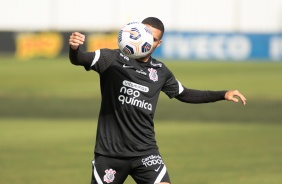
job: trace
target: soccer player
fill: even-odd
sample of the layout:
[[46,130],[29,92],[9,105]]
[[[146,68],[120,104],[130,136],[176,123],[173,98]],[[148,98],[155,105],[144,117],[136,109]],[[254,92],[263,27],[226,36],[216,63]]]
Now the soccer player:
[[94,70],[100,75],[100,88],[102,101],[98,121],[95,150],[95,156],[92,162],[93,168],[91,184],[102,184],[104,183],[123,184],[129,174],[138,184],[154,184],[159,183],[166,184],[170,183],[168,172],[163,160],[159,152],[155,137],[154,124],[153,120],[157,102],[161,91],[165,93],[169,98],[175,98],[182,102],[191,103],[202,103],[215,102],[221,100],[227,100],[236,102],[240,101],[245,105],[247,100],[238,90],[222,91],[197,90],[184,87],[174,76],[170,70],[161,62],[151,57],[155,49],[160,46],[164,32],[164,25],[158,18],[152,17],[148,17],[142,21],[152,32],[154,38],[154,42],[152,52],[144,58],[138,59],[131,59],[124,55],[117,49],[100,49],[93,52],[83,52],[78,47],[85,42],[85,35],[78,32],[72,33],[69,40],[70,49],[69,52],[69,57],[72,64],[82,66],[87,70]]

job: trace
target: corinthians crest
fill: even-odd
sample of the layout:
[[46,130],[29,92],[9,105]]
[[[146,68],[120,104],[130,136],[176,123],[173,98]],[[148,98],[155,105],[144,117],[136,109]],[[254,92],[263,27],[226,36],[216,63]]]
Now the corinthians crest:
[[158,79],[157,70],[153,69],[154,68],[150,68],[147,70],[151,73],[149,73],[149,78],[153,81],[155,82],[159,80]]
[[105,173],[104,177],[105,178],[103,178],[106,183],[109,183],[113,182],[114,178],[115,180],[115,176],[114,176],[116,172],[116,171],[112,169],[109,169],[105,170],[106,175]]

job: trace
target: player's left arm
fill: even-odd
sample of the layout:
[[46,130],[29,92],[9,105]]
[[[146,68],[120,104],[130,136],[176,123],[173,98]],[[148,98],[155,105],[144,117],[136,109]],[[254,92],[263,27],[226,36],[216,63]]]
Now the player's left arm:
[[202,103],[207,103],[214,102],[222,100],[226,100],[230,101],[237,102],[241,101],[244,106],[246,103],[246,98],[237,90],[223,90],[219,91],[203,90],[189,89],[183,86],[174,76],[171,71],[167,68],[164,69],[166,69],[166,73],[167,79],[163,87],[162,86],[162,91],[166,93],[167,94],[169,98],[175,98],[182,102],[189,103],[197,104]]
[[246,104],[246,98],[237,90],[236,90],[224,91],[226,90],[218,91],[202,90],[188,89],[184,87],[183,86],[184,89],[179,95],[175,96],[175,98],[183,102],[190,103],[196,103],[194,104],[202,103],[217,102],[215,101],[225,100],[237,102],[239,101],[239,98],[244,105]]

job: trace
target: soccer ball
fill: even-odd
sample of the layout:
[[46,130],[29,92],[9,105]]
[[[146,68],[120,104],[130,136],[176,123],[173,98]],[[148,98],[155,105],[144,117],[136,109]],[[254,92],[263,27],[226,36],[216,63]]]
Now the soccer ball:
[[118,38],[118,44],[119,48],[122,53],[130,58],[136,59],[144,57],[149,54],[152,49],[153,43],[154,41],[153,36],[149,28],[145,25],[139,22],[131,22],[125,26],[119,31]]

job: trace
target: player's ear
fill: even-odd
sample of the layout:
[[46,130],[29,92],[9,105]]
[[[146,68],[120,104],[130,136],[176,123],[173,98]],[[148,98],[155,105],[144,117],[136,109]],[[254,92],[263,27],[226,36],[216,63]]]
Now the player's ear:
[[158,44],[157,45],[158,48],[161,44],[162,42],[162,40],[159,40]]

